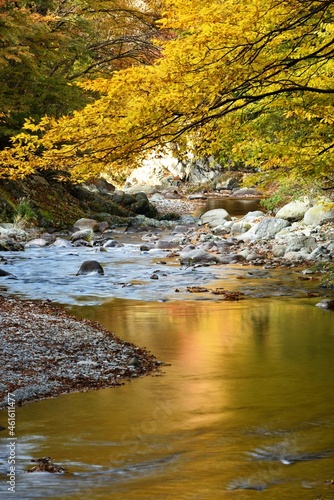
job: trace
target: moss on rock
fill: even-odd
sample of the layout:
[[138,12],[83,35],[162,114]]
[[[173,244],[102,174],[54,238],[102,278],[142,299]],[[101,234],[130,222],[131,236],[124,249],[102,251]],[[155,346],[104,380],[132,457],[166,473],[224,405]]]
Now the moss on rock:
[[[35,224],[40,227],[62,229],[70,228],[76,220],[85,217],[95,218],[99,220],[109,220],[114,217],[127,218],[135,216],[138,212],[153,217],[157,212],[150,204],[140,203],[137,208],[134,203],[131,207],[119,205],[113,201],[112,197],[108,193],[92,192],[81,185],[77,185],[67,182],[60,182],[48,172],[42,175],[33,175],[19,181],[0,181],[0,222],[14,222],[20,210],[20,203],[23,198],[31,209],[35,216]],[[103,217],[98,215],[103,213]]]
[[320,286],[324,288],[333,289],[334,289],[334,270],[330,270],[332,271],[327,272],[323,278],[320,282]]
[[323,275],[323,276],[320,282],[319,281],[319,286],[323,288],[334,289],[334,263],[321,261],[314,264],[311,269],[315,272],[320,273]]

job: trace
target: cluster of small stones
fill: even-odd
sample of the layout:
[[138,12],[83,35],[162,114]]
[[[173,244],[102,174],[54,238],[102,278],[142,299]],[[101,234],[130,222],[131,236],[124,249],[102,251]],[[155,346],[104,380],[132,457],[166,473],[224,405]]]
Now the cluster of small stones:
[[0,387],[0,409],[7,407],[7,393],[14,393],[17,406],[29,401],[57,396],[66,393],[121,385],[127,380],[158,371],[162,364],[148,351],[123,341],[96,323],[79,319],[67,314],[64,310],[47,302],[24,301],[8,298],[0,297],[0,361],[2,372]]

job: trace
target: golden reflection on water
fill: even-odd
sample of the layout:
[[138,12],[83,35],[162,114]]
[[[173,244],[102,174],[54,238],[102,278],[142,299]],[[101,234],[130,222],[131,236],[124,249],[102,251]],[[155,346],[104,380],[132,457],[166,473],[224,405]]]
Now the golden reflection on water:
[[[99,322],[125,340],[147,348],[161,360],[172,365],[165,367],[163,376],[136,380],[119,388],[63,396],[59,398],[28,405],[18,410],[20,443],[26,458],[50,455],[79,475],[67,478],[52,478],[54,485],[43,478],[22,478],[22,484],[29,480],[30,492],[46,487],[44,498],[72,499],[77,498],[137,500],[184,499],[253,499],[255,495],[267,499],[314,500],[319,492],[326,498],[328,491],[323,483],[332,477],[334,440],[334,405],[332,395],[334,336],[334,323],[332,314],[314,307],[314,301],[306,299],[278,299],[246,300],[238,302],[187,301],[154,303],[116,299],[95,307],[72,307],[70,312]],[[302,459],[291,465],[284,465],[284,459],[327,450],[329,455],[320,459]],[[267,488],[261,492],[243,488]]]

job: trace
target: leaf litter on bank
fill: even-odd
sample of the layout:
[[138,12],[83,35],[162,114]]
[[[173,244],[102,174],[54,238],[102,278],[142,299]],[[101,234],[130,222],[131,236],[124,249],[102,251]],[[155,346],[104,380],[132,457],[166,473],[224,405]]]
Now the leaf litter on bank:
[[[67,313],[60,307],[46,301],[21,300],[0,296],[0,363],[2,367],[2,375],[0,383],[0,409],[7,407],[7,394],[13,392],[17,406],[27,402],[52,397],[71,392],[118,386],[133,378],[159,372],[163,364],[145,349],[122,340],[96,322],[78,318]],[[139,359],[137,364],[132,363],[133,358]]]

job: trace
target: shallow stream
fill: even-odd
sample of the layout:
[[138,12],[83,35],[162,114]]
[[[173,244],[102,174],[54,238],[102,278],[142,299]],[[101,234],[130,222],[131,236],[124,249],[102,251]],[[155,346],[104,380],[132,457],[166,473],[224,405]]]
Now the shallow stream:
[[[0,498],[34,499],[165,500],[265,499],[269,500],[334,499],[334,486],[325,483],[333,478],[334,454],[334,405],[333,390],[334,326],[333,313],[314,307],[319,298],[309,298],[306,292],[317,289],[317,283],[300,281],[296,270],[268,270],[238,266],[219,266],[181,269],[176,260],[166,261],[164,252],[141,253],[134,236],[124,247],[95,255],[105,268],[105,276],[75,276],[81,262],[91,255],[87,249],[66,250],[34,249],[12,257],[12,263],[5,268],[17,275],[17,280],[6,280],[7,289],[14,294],[57,301],[73,314],[98,321],[123,339],[145,347],[167,364],[162,375],[135,380],[118,388],[72,394],[23,406],[17,409],[16,429],[19,470],[16,495],[8,494],[5,482],[0,482]],[[32,458],[48,456],[71,471],[69,475],[26,473]],[[209,293],[191,294],[186,292],[187,285],[200,285],[245,291],[245,300],[229,302]],[[2,431],[0,471],[5,471],[7,438]],[[5,425],[6,412],[0,412],[0,424]],[[150,280],[151,273],[158,270],[159,280]]]

